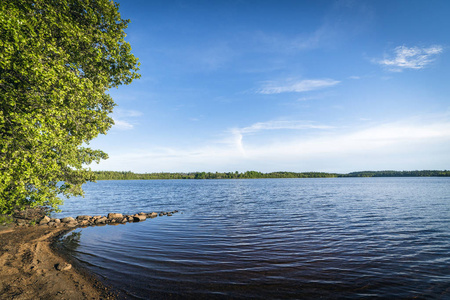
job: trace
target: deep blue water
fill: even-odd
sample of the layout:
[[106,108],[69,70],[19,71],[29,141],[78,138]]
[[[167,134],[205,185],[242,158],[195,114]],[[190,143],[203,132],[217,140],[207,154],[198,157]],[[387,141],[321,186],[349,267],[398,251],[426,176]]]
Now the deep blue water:
[[139,223],[78,229],[66,235],[64,246],[75,259],[106,282],[116,287],[124,298],[160,299],[173,298],[226,298],[295,299],[392,298],[450,299],[450,178],[341,178],[335,179],[193,180],[121,181],[101,181],[84,185],[86,197],[67,199],[59,216],[104,215],[110,212],[128,213],[177,210],[181,212],[170,217],[159,217]]

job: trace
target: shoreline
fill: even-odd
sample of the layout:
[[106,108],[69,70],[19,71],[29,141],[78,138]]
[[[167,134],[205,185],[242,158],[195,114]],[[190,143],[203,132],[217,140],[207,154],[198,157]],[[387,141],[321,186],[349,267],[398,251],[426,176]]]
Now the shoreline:
[[67,217],[60,219],[51,218],[43,214],[42,209],[36,208],[16,214],[14,218],[15,223],[0,226],[0,295],[8,299],[114,299],[118,298],[118,292],[113,292],[114,288],[104,284],[93,274],[83,267],[72,257],[60,249],[56,242],[63,235],[77,228],[84,228],[90,226],[116,225],[143,221],[161,216],[171,216],[179,211],[142,213],[131,215],[124,215],[120,213],[110,213],[106,216],[94,216],[82,215],[75,218]]
[[70,232],[74,228],[54,228],[38,226],[31,227],[18,227],[0,230],[0,294],[6,299],[117,299],[115,295],[91,273],[84,269],[80,268],[78,264],[71,265],[72,260],[58,251],[54,245],[55,240],[63,234]]

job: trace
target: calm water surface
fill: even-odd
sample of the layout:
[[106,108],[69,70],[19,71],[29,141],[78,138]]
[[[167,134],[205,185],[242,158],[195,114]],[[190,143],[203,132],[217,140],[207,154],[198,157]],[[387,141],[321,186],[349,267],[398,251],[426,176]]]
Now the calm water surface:
[[170,217],[159,217],[139,223],[78,229],[66,235],[61,242],[64,248],[84,266],[121,292],[121,296],[128,299],[205,298],[299,299],[385,298],[450,299],[450,178],[342,178],[335,179],[193,180],[129,181],[102,181],[85,185],[86,197],[67,200],[59,216],[94,215],[118,212],[128,213],[177,210],[181,212]]

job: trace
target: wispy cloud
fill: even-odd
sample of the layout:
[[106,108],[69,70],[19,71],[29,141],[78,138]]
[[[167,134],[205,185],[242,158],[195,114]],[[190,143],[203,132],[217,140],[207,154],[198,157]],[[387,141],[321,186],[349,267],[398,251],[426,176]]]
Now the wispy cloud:
[[266,85],[259,90],[258,89],[258,93],[265,94],[276,94],[288,92],[295,92],[299,93],[321,89],[329,87],[334,86],[341,82],[336,80],[330,79],[309,79],[307,80],[303,80],[290,83],[280,83],[272,82],[266,83]]
[[382,60],[376,62],[387,67],[390,71],[399,72],[405,69],[422,69],[434,61],[435,57],[439,54],[443,52],[443,47],[439,45],[435,45],[427,48],[425,47],[413,47],[399,46],[394,49],[395,57],[391,58],[386,58]]
[[322,40],[327,36],[327,32],[324,27],[321,27],[311,33],[305,33],[292,36],[286,36],[288,35],[269,33],[260,31],[256,33],[253,38],[257,43],[262,45],[257,48],[259,51],[272,52],[290,53],[297,52],[303,50],[309,50],[313,49],[318,48]]
[[328,128],[330,127],[293,121],[275,121],[256,123],[247,127],[237,128],[227,134],[236,141],[227,143],[210,142],[202,146],[187,148],[183,147],[177,148],[138,149],[125,153],[115,153],[109,150],[111,158],[100,164],[96,169],[108,169],[121,170],[125,167],[139,172],[174,171],[224,171],[237,170],[244,171],[253,169],[266,172],[279,170],[302,171],[327,171],[344,172],[368,169],[441,169],[448,168],[450,161],[448,154],[450,150],[450,120],[448,116],[430,116],[376,125],[364,128],[334,128],[331,133],[324,129],[321,134],[304,136],[294,132],[290,135],[283,136],[283,140],[263,140],[263,144],[255,143],[249,139],[245,145],[245,152],[241,152],[243,145],[238,141],[244,139],[247,134],[266,134],[268,130],[314,128]]
[[134,119],[143,115],[143,113],[139,111],[135,110],[130,110],[118,108],[114,112],[113,118],[115,123],[114,127],[113,128],[120,130],[130,130],[134,128],[134,126],[130,120]]
[[122,120],[114,119],[114,124],[115,122],[114,128],[121,130],[129,130],[133,129],[133,125],[126,121]]
[[229,131],[233,134],[230,142],[235,145],[238,150],[242,153],[245,153],[244,144],[244,139],[245,135],[258,133],[262,131],[285,130],[298,130],[321,129],[330,129],[334,127],[323,125],[317,125],[310,122],[300,121],[268,121],[266,122],[258,122],[246,127],[238,128],[234,128]]
[[232,132],[247,133],[252,133],[264,130],[278,130],[287,129],[291,130],[314,129],[329,129],[334,127],[323,125],[315,125],[310,122],[300,121],[270,121],[266,122],[259,122],[247,127],[233,129]]
[[129,110],[117,108],[114,113],[118,116],[121,117],[138,117],[143,115],[144,114],[140,111],[134,110]]

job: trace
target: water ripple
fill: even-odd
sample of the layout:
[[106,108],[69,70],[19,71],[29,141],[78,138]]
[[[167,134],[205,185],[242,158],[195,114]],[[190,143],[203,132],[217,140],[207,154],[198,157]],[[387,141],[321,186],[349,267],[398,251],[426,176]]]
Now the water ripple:
[[173,181],[107,181],[86,185],[86,200],[70,199],[63,207],[64,212],[59,215],[100,214],[111,211],[134,213],[138,211],[161,211],[177,209],[182,212],[171,217],[160,217],[140,223],[80,229],[71,234],[78,234],[78,243],[63,244],[71,254],[89,269],[119,289],[123,298],[147,299],[149,294],[156,299],[220,299],[224,298],[293,299],[415,298],[439,299],[450,298],[450,181],[446,178],[363,178],[357,179],[257,180]]

